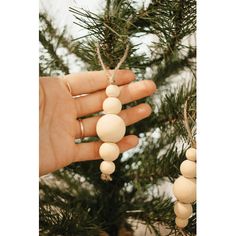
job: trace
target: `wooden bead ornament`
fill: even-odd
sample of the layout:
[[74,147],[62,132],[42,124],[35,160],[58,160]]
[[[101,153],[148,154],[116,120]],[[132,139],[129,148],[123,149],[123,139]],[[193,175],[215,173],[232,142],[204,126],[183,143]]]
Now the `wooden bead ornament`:
[[122,105],[119,99],[114,97],[109,97],[105,99],[103,103],[103,109],[106,114],[117,114],[121,111],[122,107]]
[[114,143],[104,143],[100,146],[99,150],[99,154],[102,159],[106,161],[113,161],[117,159],[120,153],[120,151],[118,145]]
[[182,203],[178,201],[176,201],[174,205],[174,211],[177,217],[183,219],[187,219],[192,215],[193,209],[191,204],[188,204]]
[[127,56],[128,52],[128,44],[123,56],[120,61],[117,65],[113,73],[114,74],[110,74],[107,68],[104,64],[102,60],[99,48],[99,45],[97,45],[97,50],[98,58],[102,66],[104,71],[109,79],[109,84],[106,89],[106,93],[107,97],[103,102],[103,110],[105,114],[98,121],[96,125],[96,131],[98,136],[104,143],[100,146],[99,151],[100,156],[103,160],[100,165],[101,179],[107,181],[111,181],[112,179],[110,175],[115,171],[115,164],[112,162],[117,159],[120,153],[119,147],[116,143],[120,141],[124,136],[126,131],[126,127],[125,123],[121,117],[117,115],[122,110],[122,105],[118,97],[120,94],[120,89],[115,83],[115,74],[116,72],[124,61]]
[[196,179],[191,179],[181,176],[175,180],[173,187],[173,191],[175,196],[180,202],[187,203],[193,203],[196,199]]
[[108,175],[112,174],[115,170],[115,164],[111,161],[102,161],[100,165],[100,168],[101,172],[107,175]]
[[196,161],[196,149],[194,148],[189,148],[186,152],[186,158],[191,161]]
[[176,217],[175,221],[176,225],[180,228],[180,232],[185,235],[182,229],[188,225],[188,218],[192,216],[193,210],[191,203],[196,202],[196,162],[195,164],[196,158],[196,143],[194,138],[192,134],[193,133],[190,127],[188,119],[188,114],[187,110],[188,98],[184,105],[184,113],[183,111],[184,118],[183,122],[188,135],[189,140],[192,146],[192,147],[187,150],[185,154],[187,160],[183,161],[180,166],[180,171],[182,175],[176,179],[173,185],[173,193],[177,200],[174,205],[174,210]]
[[188,224],[188,219],[183,219],[176,217],[175,221],[176,225],[180,228],[183,228],[187,226]]
[[119,141],[123,138],[125,134],[126,128],[125,124],[122,118],[117,115],[113,114],[106,114],[99,119],[96,126],[96,131],[99,138],[104,142],[110,142],[115,143]]
[[120,94],[120,88],[116,85],[113,84],[109,85],[106,89],[106,95],[109,97],[118,97]]
[[180,170],[182,175],[187,178],[195,178],[196,176],[196,163],[192,161],[188,160],[185,160],[185,162],[184,160],[180,166]]
[[193,211],[191,203],[195,202],[196,200],[196,164],[194,160],[194,151],[196,154],[196,150],[192,150],[195,148],[190,148],[191,151],[188,152],[189,148],[186,153],[186,157],[190,157],[191,160],[188,159],[182,162],[180,166],[180,171],[183,176],[181,176],[175,180],[173,187],[173,192],[177,200],[175,203],[174,207],[174,211],[176,215],[177,216],[175,221],[177,226],[180,228],[183,228],[187,226],[188,222],[188,218],[191,217]]

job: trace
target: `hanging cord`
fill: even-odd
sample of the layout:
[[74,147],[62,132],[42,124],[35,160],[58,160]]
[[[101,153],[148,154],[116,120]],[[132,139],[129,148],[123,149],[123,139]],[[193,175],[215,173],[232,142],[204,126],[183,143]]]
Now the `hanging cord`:
[[183,229],[180,228],[179,230],[183,236],[187,236],[186,235],[183,230]]
[[187,110],[188,106],[188,99],[187,99],[184,105],[184,125],[188,134],[188,136],[191,142],[191,146],[195,148],[196,148],[196,143],[192,135],[192,132],[191,132],[188,120]]
[[[105,65],[102,59],[100,51],[100,47],[98,43],[96,45],[96,50],[98,57],[100,63],[109,80],[109,84],[115,84],[115,77],[116,73],[119,69],[122,64],[123,64],[126,59],[128,55],[129,48],[129,44],[127,44],[124,54],[118,63],[114,70],[112,74],[109,72],[109,68]],[[102,173],[101,175],[101,179],[105,181],[112,181],[112,179],[110,175]]]
[[105,65],[102,59],[100,51],[100,47],[98,43],[96,45],[96,49],[99,61],[101,65],[109,80],[109,84],[115,84],[115,77],[116,73],[119,69],[122,64],[123,64],[126,59],[128,55],[129,48],[129,44],[127,44],[124,54],[118,63],[114,70],[112,74],[109,72],[109,68]]
[[[189,125],[188,116],[187,110],[188,108],[188,99],[190,98],[187,98],[186,102],[184,104],[184,120],[183,122],[186,130],[188,134],[188,136],[191,142],[191,146],[195,148],[196,147],[196,143],[194,139]],[[181,227],[180,229],[179,227],[179,232],[183,235],[181,236],[186,236],[186,235]]]

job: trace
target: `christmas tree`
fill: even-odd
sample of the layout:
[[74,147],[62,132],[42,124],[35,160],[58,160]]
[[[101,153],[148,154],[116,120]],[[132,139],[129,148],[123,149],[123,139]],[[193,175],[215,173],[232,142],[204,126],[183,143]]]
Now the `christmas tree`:
[[[86,29],[87,34],[79,38],[74,39],[66,28],[62,31],[56,27],[46,12],[40,12],[40,27],[39,31],[40,49],[40,76],[70,73],[75,66],[83,64],[82,70],[102,70],[96,52],[96,43],[99,43],[104,63],[112,69],[116,66],[123,54],[127,44],[131,45],[128,56],[121,68],[129,68],[135,72],[137,80],[149,79],[154,81],[158,88],[157,92],[151,97],[128,104],[122,108],[130,107],[142,102],[148,103],[154,108],[151,116],[134,125],[127,127],[127,133],[136,135],[141,138],[138,147],[123,154],[115,161],[116,169],[111,182],[105,182],[101,180],[99,166],[101,161],[93,161],[76,163],[59,170],[40,179],[40,235],[66,235],[70,236],[117,235],[134,235],[135,228],[137,223],[141,222],[152,235],[196,235],[196,204],[193,205],[194,213],[190,219],[187,227],[182,230],[175,226],[175,214],[173,208],[175,200],[172,195],[170,186],[180,174],[180,164],[185,158],[185,152],[191,145],[196,134],[196,49],[195,42],[196,20],[196,1],[151,0],[149,4],[140,6],[136,1],[120,0],[107,0],[104,9],[98,14],[77,7],[69,9],[75,20],[78,30]],[[152,40],[143,53],[140,48],[144,47],[143,40],[146,36]],[[82,141],[88,142],[98,138],[92,137]]]

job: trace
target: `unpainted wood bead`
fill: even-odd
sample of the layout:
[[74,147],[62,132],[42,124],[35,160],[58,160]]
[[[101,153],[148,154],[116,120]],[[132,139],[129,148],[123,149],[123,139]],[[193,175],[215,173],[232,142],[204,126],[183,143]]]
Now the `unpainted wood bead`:
[[115,164],[113,162],[109,161],[102,161],[100,165],[100,169],[102,173],[109,175],[113,173],[115,170]]
[[183,219],[176,217],[175,220],[176,225],[180,228],[183,228],[187,226],[188,224],[188,219]]
[[101,158],[106,161],[113,161],[117,159],[120,153],[120,151],[118,145],[114,143],[104,143],[100,146],[99,151],[99,153]]
[[96,130],[97,134],[102,141],[105,142],[111,142],[115,143],[119,141],[123,138],[125,134],[126,128],[125,124],[122,118],[117,115],[113,114],[106,114],[99,119],[96,126]]
[[196,199],[196,179],[185,178],[184,176],[181,176],[175,180],[173,187],[173,192],[175,196],[180,202],[187,203],[191,203],[195,201]]
[[122,105],[119,99],[114,97],[109,97],[105,99],[103,103],[103,109],[106,114],[117,114],[121,111],[122,107]]
[[194,148],[189,148],[186,152],[186,158],[191,161],[196,161],[196,149]]
[[187,178],[195,178],[196,176],[196,163],[192,161],[188,160],[186,160],[182,162],[180,166],[180,170],[182,175]]
[[174,211],[177,217],[183,219],[187,219],[192,215],[193,209],[191,204],[188,204],[182,203],[178,201],[176,201],[174,205]]
[[109,97],[118,97],[120,94],[120,88],[116,85],[109,85],[106,89],[106,95]]

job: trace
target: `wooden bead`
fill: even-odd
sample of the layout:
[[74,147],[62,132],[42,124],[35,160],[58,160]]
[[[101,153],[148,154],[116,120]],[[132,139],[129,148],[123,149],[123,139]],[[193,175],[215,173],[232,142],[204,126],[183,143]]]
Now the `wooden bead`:
[[115,170],[115,164],[113,162],[109,161],[102,161],[100,165],[100,169],[102,173],[109,175],[113,173]]
[[185,160],[185,162],[184,160],[180,166],[180,170],[182,175],[187,178],[195,178],[196,176],[196,163],[192,161],[188,160]]
[[120,88],[116,85],[109,85],[106,89],[106,95],[109,97],[118,97],[120,94]]
[[106,161],[113,161],[117,159],[120,153],[120,151],[118,145],[114,143],[104,143],[100,146],[99,151],[99,153],[101,158]]
[[196,179],[191,179],[181,176],[175,180],[173,187],[173,192],[175,196],[180,202],[187,203],[191,203],[195,201],[196,199]]
[[194,148],[189,148],[186,152],[186,158],[191,161],[196,161],[196,149]]
[[176,201],[174,205],[174,211],[177,217],[182,219],[186,219],[190,217],[191,216],[193,211],[192,206],[191,204],[185,204],[178,201]]
[[188,219],[183,219],[176,217],[175,221],[176,225],[180,228],[183,228],[187,226],[188,224]]
[[97,134],[102,141],[105,142],[111,142],[115,143],[119,141],[123,138],[125,134],[126,128],[125,124],[122,118],[117,115],[113,114],[106,114],[99,119],[96,126],[96,130]]
[[103,109],[106,114],[117,114],[121,111],[122,107],[122,105],[119,99],[118,99],[114,97],[109,97],[105,99],[103,103]]

